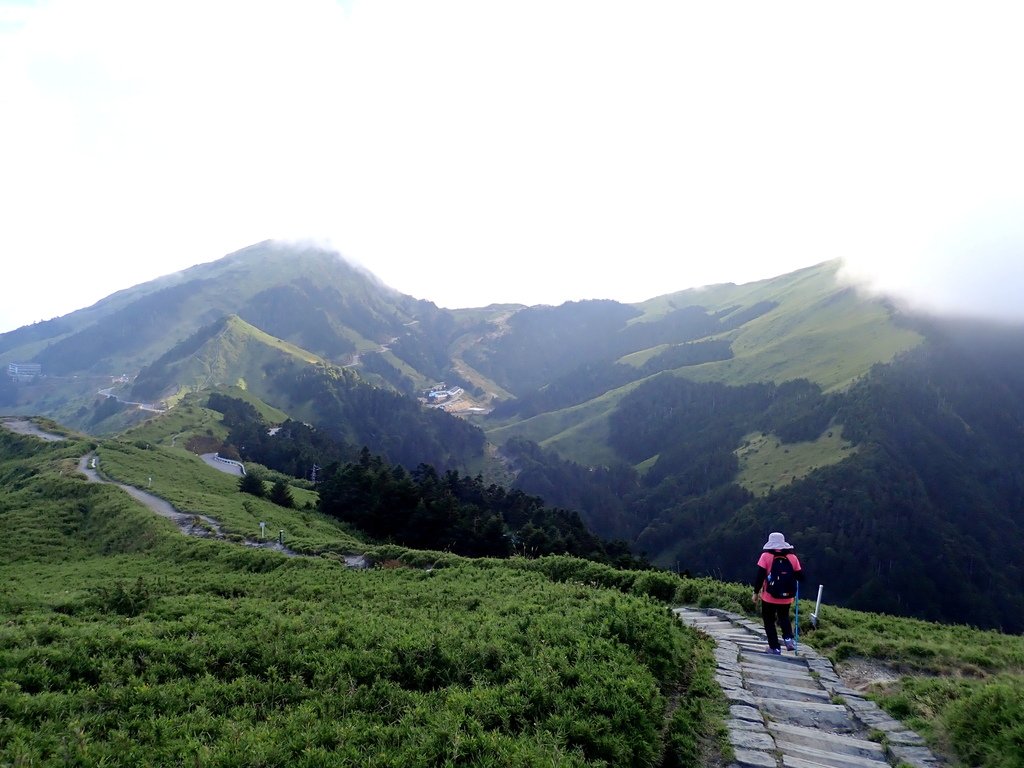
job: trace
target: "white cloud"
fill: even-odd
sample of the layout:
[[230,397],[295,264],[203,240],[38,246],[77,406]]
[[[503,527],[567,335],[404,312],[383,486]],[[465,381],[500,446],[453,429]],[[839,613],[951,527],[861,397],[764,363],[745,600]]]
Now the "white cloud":
[[1015,79],[1024,62],[1016,37],[1021,13],[1011,4],[863,3],[849,6],[576,2],[200,2],[154,3],[57,0],[18,10],[14,23],[0,22],[0,97],[12,119],[0,122],[3,275],[19,285],[47,286],[27,304],[0,307],[0,329],[70,311],[122,287],[222,255],[265,237],[323,237],[397,289],[452,307],[506,301],[533,303],[604,297],[633,301],[699,284],[757,279],[835,257],[921,303],[963,310],[1013,311],[1019,281],[1021,142],[1024,115],[1017,104]]

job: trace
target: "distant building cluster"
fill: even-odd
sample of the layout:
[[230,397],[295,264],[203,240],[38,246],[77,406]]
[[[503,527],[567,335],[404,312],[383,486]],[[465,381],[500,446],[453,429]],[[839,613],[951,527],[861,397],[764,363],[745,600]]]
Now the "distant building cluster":
[[19,363],[13,362],[8,364],[8,376],[18,382],[28,382],[41,375],[42,371],[41,364],[33,363]]
[[447,402],[460,396],[465,391],[461,388],[456,386],[449,389],[443,381],[431,387],[426,394],[426,400],[429,405],[437,405]]

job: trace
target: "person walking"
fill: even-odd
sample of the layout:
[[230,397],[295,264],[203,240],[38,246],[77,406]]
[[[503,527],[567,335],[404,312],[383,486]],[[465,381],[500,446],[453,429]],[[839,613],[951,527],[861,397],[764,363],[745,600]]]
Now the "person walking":
[[797,582],[803,581],[802,567],[792,545],[786,541],[784,534],[780,532],[771,532],[757,562],[757,570],[753,585],[753,602],[761,601],[761,612],[768,643],[767,653],[782,654],[776,624],[782,629],[782,640],[787,650],[794,651],[795,647],[789,609],[794,600]]

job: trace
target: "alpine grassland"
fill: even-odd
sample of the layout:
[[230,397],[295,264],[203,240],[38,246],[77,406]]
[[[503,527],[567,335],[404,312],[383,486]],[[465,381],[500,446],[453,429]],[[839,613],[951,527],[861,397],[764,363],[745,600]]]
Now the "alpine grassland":
[[[370,569],[349,569],[333,557],[290,557],[228,541],[187,537],[113,485],[90,482],[78,471],[80,457],[98,448],[95,443],[72,439],[49,443],[0,431],[0,522],[8,540],[0,564],[0,765],[221,766],[691,766],[722,758],[721,723],[725,706],[712,681],[713,660],[707,640],[681,626],[669,609],[682,582],[669,573],[624,571],[570,558],[475,560],[423,553],[436,567],[420,567],[396,557]],[[265,503],[238,493],[236,482],[173,448],[108,440],[98,446],[99,466],[115,478],[162,495],[177,507],[215,518],[241,533],[251,526],[241,502]],[[310,511],[280,509],[310,548],[359,544],[356,538]],[[260,507],[252,520],[276,511]]]
[[769,380],[776,382],[804,378],[819,384],[826,390],[844,389],[875,362],[887,362],[900,353],[917,346],[923,340],[919,333],[894,323],[891,309],[879,301],[865,302],[852,285],[842,283],[840,261],[830,261],[774,278],[741,285],[723,284],[662,296],[639,305],[648,317],[664,312],[670,307],[694,304],[722,311],[732,307],[756,305],[760,302],[773,302],[777,307],[743,324],[729,335],[734,353],[733,358],[688,369],[682,374],[699,381],[727,381],[734,384]]
[[842,438],[841,429],[835,428],[827,431],[814,440],[784,443],[775,435],[768,433],[750,433],[743,438],[741,446],[734,451],[739,461],[739,474],[735,482],[757,496],[765,496],[777,487],[789,484],[808,475],[818,468],[837,464],[857,450],[852,444]]

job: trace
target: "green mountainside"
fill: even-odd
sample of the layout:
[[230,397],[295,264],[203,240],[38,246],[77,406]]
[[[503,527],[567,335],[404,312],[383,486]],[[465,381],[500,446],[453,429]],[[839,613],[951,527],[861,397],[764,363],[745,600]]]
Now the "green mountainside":
[[118,293],[90,307],[55,320],[0,335],[0,363],[31,360],[42,364],[47,375],[62,376],[72,373],[115,374],[134,371],[153,362],[172,346],[226,315],[233,314],[260,330],[337,363],[347,362],[357,352],[374,351],[419,322],[430,328],[435,318],[444,315],[432,305],[395,292],[366,272],[349,264],[336,254],[310,246],[295,246],[268,241],[245,249],[208,264],[203,264]]
[[201,329],[189,339],[174,347],[151,364],[140,371],[131,388],[131,396],[138,401],[162,401],[172,405],[186,392],[233,386],[252,391],[262,401],[273,402],[281,400],[281,394],[269,390],[267,371],[292,361],[313,365],[324,362],[319,357],[270,335],[242,320],[237,315],[229,315]]
[[[728,284],[670,294],[639,304],[626,322],[599,330],[608,343],[596,351],[583,349],[571,333],[563,333],[552,344],[563,368],[553,370],[537,389],[548,392],[565,380],[576,384],[588,377],[596,379],[593,398],[584,391],[558,409],[543,409],[536,415],[518,413],[509,423],[488,428],[488,433],[497,443],[514,436],[526,438],[583,463],[607,463],[607,419],[621,399],[641,381],[665,370],[694,381],[714,381],[735,385],[769,381],[777,383],[802,378],[820,385],[825,391],[845,388],[877,363],[885,363],[922,342],[922,334],[899,323],[886,301],[864,299],[855,289],[838,283],[839,263],[829,262],[780,277],[740,286]],[[500,381],[522,399],[538,399],[538,394],[523,387],[534,387],[534,380],[523,377]],[[671,352],[685,349],[694,354],[700,345],[710,350],[726,349],[713,360],[694,355],[675,366]],[[643,345],[659,340],[658,328],[671,324],[675,318],[674,342]],[[502,345],[528,348],[527,341],[501,340]],[[574,309],[566,305],[550,312],[568,314]]]

